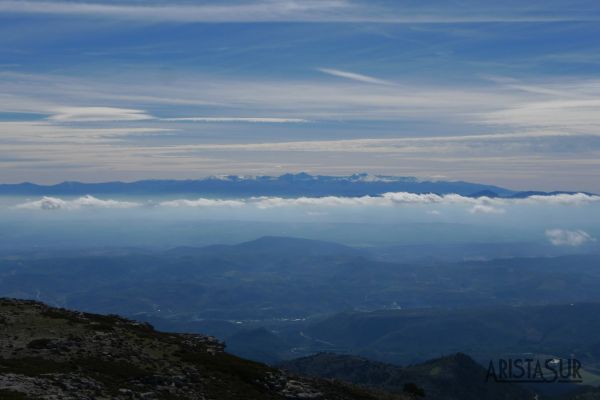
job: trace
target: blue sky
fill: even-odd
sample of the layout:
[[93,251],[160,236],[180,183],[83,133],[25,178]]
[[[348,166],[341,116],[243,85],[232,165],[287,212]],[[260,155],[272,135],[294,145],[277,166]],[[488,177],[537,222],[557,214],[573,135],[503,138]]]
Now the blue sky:
[[416,176],[427,179],[464,179],[518,188],[600,191],[600,5],[595,1],[439,1],[283,0],[231,2],[183,1],[0,1],[0,182],[55,182],[66,180],[97,181],[154,178],[193,178],[216,174],[276,174],[301,171],[330,174],[361,172]]

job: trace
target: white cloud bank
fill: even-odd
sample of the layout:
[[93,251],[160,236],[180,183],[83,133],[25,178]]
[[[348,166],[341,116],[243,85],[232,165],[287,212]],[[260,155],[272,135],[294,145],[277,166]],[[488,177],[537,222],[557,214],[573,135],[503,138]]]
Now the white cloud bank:
[[[180,199],[158,202],[153,205],[159,207],[181,208],[186,207],[206,208],[211,207],[254,207],[260,209],[268,209],[282,207],[385,207],[407,205],[460,205],[469,206],[468,211],[473,214],[501,214],[506,212],[505,207],[516,205],[538,205],[577,206],[600,202],[600,196],[581,193],[571,194],[560,194],[544,196],[538,195],[520,199],[516,199],[481,197],[476,198],[453,194],[440,195],[431,193],[421,194],[402,192],[391,192],[376,196],[347,197],[339,196],[311,197],[302,197],[290,198],[266,196],[244,198],[240,199],[216,199],[210,198]],[[65,200],[53,197],[44,197],[39,200],[26,202],[15,206],[21,209],[37,209],[44,210],[94,208],[129,208],[141,206],[141,203],[125,201],[104,200],[89,195],[71,200]]]
[[431,193],[425,194],[420,194],[404,192],[393,192],[375,196],[347,197],[337,196],[288,198],[263,196],[236,200],[223,200],[203,198],[192,200],[183,199],[163,202],[159,203],[160,206],[171,207],[180,207],[184,206],[193,207],[226,206],[253,206],[260,209],[282,207],[305,206],[312,207],[345,207],[368,206],[386,206],[419,204],[423,205],[442,204],[462,204],[472,207],[468,210],[472,213],[499,214],[506,212],[501,206],[520,205],[548,205],[577,206],[591,203],[600,202],[600,196],[581,193],[571,194],[560,194],[544,196],[536,195],[521,199],[515,199],[480,197],[476,198],[453,194],[440,195]]
[[586,232],[582,230],[549,229],[545,231],[545,235],[552,245],[557,246],[565,246],[576,247],[581,246],[590,242],[596,241],[596,239]]
[[18,205],[15,207],[21,209],[40,210],[72,210],[86,208],[132,208],[140,206],[140,203],[124,201],[108,200],[102,200],[89,195],[88,195],[72,200],[64,200],[59,198],[44,196],[41,200],[26,202]]

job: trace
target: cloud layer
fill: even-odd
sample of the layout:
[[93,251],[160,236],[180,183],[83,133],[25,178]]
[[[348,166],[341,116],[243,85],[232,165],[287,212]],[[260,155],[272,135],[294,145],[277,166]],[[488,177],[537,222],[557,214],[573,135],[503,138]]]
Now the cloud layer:
[[557,206],[580,206],[593,203],[600,203],[600,196],[578,193],[574,194],[538,195],[515,199],[482,197],[469,197],[456,194],[437,195],[432,193],[422,194],[403,192],[392,192],[376,196],[347,197],[339,196],[309,197],[300,197],[292,198],[265,196],[237,199],[217,199],[213,198],[179,199],[164,201],[156,203],[149,202],[145,204],[129,201],[103,200],[89,195],[75,199],[67,200],[54,197],[44,197],[39,200],[25,202],[15,207],[22,209],[55,210],[60,209],[70,210],[85,208],[131,208],[145,205],[149,207],[186,208],[235,207],[254,207],[258,209],[265,209],[287,207],[384,207],[408,205],[463,205],[468,207],[468,211],[473,214],[501,214],[506,212],[505,207],[517,205],[534,206],[542,205]]
[[560,194],[544,196],[538,195],[520,199],[511,199],[483,197],[469,197],[456,194],[439,195],[435,194],[420,194],[404,192],[394,192],[376,196],[347,197],[337,196],[311,197],[301,197],[291,198],[262,196],[244,199],[228,200],[201,198],[193,200],[182,199],[162,202],[158,205],[166,207],[206,207],[219,206],[234,207],[251,206],[261,209],[284,207],[381,207],[408,205],[467,205],[471,213],[496,214],[501,214],[506,211],[500,207],[516,205],[544,205],[577,206],[600,202],[600,196],[581,193],[571,194]]

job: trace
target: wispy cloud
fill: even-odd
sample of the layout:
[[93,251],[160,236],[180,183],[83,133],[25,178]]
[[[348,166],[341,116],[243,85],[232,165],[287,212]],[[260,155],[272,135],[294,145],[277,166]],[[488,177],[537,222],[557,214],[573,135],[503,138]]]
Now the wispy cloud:
[[335,69],[325,68],[318,68],[318,70],[326,74],[355,81],[367,83],[386,85],[389,85],[393,83],[387,81],[370,76],[362,74]]
[[110,121],[135,121],[140,120],[153,119],[153,117],[142,110],[111,107],[62,107],[54,110],[54,114],[49,117],[49,120],[61,122],[87,122]]
[[[171,132],[172,129],[167,128],[144,126],[139,126],[123,127],[119,126],[87,127],[57,124],[45,121],[36,122],[32,121],[14,122],[0,122],[0,140],[6,140],[26,146],[31,146],[40,148],[40,145],[46,145],[50,143],[66,145],[69,144],[86,144],[90,145],[104,143],[112,143],[119,137],[153,134]],[[8,147],[5,147],[0,150],[8,149]]]
[[177,118],[163,118],[162,121],[181,122],[196,122],[219,123],[226,123],[230,122],[237,123],[302,123],[310,122],[310,120],[299,118],[263,117],[181,117]]
[[598,128],[600,124],[600,115],[597,111],[600,107],[600,99],[595,98],[587,99],[565,99],[540,101],[521,104],[502,110],[494,111],[482,116],[482,122],[494,125],[507,125],[524,128],[539,128],[561,129],[573,132],[587,132],[591,134],[599,134]]
[[552,245],[557,246],[564,246],[577,247],[592,242],[597,240],[586,232],[580,229],[576,230],[556,229],[549,229],[545,231],[545,235]]
[[[368,84],[349,79],[334,80],[234,78],[206,75],[187,75],[185,85],[163,84],[143,73],[122,75],[117,79],[10,73],[0,73],[0,113],[31,113],[35,119],[28,121],[0,121],[0,157],[17,156],[40,161],[27,164],[17,161],[3,163],[2,181],[39,180],[40,169],[55,165],[86,165],[87,169],[60,169],[61,179],[91,179],[111,173],[111,178],[192,177],[192,169],[196,174],[245,173],[244,167],[262,173],[277,173],[284,169],[295,171],[311,168],[315,171],[330,173],[351,173],[360,170],[383,173],[424,175],[444,173],[454,179],[469,179],[524,188],[532,188],[598,191],[598,167],[600,163],[600,123],[594,106],[600,97],[598,80],[580,79],[526,82],[542,90],[526,91],[512,87],[516,81],[438,86],[422,83]],[[247,123],[247,134],[242,138],[228,124]],[[428,123],[428,129],[412,129],[415,121]],[[349,129],[348,135],[341,135],[341,129]],[[570,97],[560,98],[564,91]]]
[[[384,138],[325,140],[296,141],[257,143],[206,144],[175,146],[168,148],[173,152],[199,151],[212,150],[218,151],[277,152],[336,152],[359,153],[393,153],[414,154],[426,152],[436,153],[445,152],[455,149],[454,144],[467,144],[471,142],[475,145],[495,142],[500,145],[504,142],[511,143],[521,139],[534,139],[572,137],[579,136],[573,134],[557,131],[544,131],[536,132],[525,131],[521,132],[496,134],[483,134],[452,136],[428,136],[422,137]],[[586,135],[589,136],[600,136],[600,131],[597,135]]]
[[[380,2],[371,2],[355,0],[277,0],[243,1],[225,5],[220,2],[209,2],[201,4],[194,4],[187,2],[156,2],[148,3],[118,2],[107,3],[95,2],[40,1],[30,0],[2,0],[0,4],[0,12],[87,16],[93,18],[112,18],[130,20],[213,23],[218,22],[268,22],[277,21],[296,22],[354,22],[424,24],[476,23],[582,21],[595,21],[599,19],[592,13],[566,11],[549,7],[535,9],[515,6],[502,8],[485,6],[478,2],[469,4],[463,7],[449,7],[442,3],[431,12],[432,7],[424,10],[404,3],[400,6],[393,6]],[[568,10],[577,10],[575,6]]]
[[[149,82],[149,76],[130,76],[124,80],[109,80],[0,73],[0,83],[4,91],[0,98],[0,111],[46,113],[57,121],[76,118],[101,118],[145,119],[150,117],[138,104],[151,104],[163,107],[184,105],[211,107],[210,115],[170,118],[166,115],[166,121],[296,123],[305,121],[342,120],[411,121],[434,120],[438,123],[452,123],[506,130],[519,130],[519,136],[597,135],[600,130],[600,118],[596,112],[600,104],[600,83],[592,78],[536,84],[496,79],[493,85],[474,84],[436,86],[411,83],[393,83],[374,77],[341,70],[326,69],[327,73],[344,78],[339,82],[329,82],[306,80],[225,79],[208,76],[187,77],[186,85],[176,87]],[[57,104],[56,92],[61,92],[62,104]],[[102,106],[86,107],[77,104],[96,104]]]
[[310,0],[300,1],[292,0],[272,1],[239,2],[228,5],[218,2],[199,4],[169,2],[144,4],[127,2],[113,3],[87,2],[45,1],[13,1],[7,0],[0,2],[0,12],[70,15],[82,15],[97,18],[109,18],[160,21],[187,22],[204,22],[209,23],[222,22],[305,21],[326,19],[327,15],[349,9],[351,5],[347,2],[342,0]]

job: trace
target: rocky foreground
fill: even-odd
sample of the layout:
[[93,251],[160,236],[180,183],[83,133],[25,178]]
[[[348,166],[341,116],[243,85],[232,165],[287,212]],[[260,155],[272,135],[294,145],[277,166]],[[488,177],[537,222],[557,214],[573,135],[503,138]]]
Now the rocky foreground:
[[113,316],[104,316],[53,308],[38,302],[8,299],[0,299],[0,399],[263,399],[329,399],[334,400],[409,399],[408,395],[393,395],[371,392],[334,381],[296,376],[278,369],[236,357],[225,352],[223,343],[209,336],[157,332],[149,325]]

